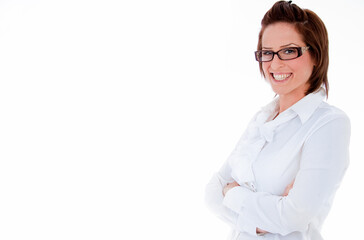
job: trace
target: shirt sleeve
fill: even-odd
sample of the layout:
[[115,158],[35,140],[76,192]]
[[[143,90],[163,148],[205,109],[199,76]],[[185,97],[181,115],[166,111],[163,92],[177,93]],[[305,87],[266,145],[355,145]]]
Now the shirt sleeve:
[[345,115],[328,121],[312,133],[305,142],[302,148],[302,156],[299,170],[295,179],[294,186],[286,197],[278,196],[263,192],[255,192],[243,187],[235,187],[226,194],[222,204],[239,215],[235,226],[238,230],[247,232],[254,235],[257,227],[272,233],[277,233],[282,235],[286,235],[295,231],[306,231],[309,224],[316,215],[322,211],[329,211],[333,197],[341,181],[348,166],[349,162],[350,122]]
[[[223,205],[224,196],[223,195],[223,189],[227,184],[235,181],[231,175],[231,168],[229,164],[229,158],[233,155],[238,151],[238,147],[242,142],[247,132],[247,129],[242,135],[238,141],[234,149],[230,155],[227,160],[217,173],[215,173],[207,185],[205,191],[205,202],[208,208],[216,215],[225,222],[234,228],[238,219],[238,213]],[[249,130],[249,125],[253,122],[259,112],[249,121],[248,128]]]
[[207,185],[205,191],[205,201],[208,208],[216,215],[222,220],[230,225],[230,226],[235,227],[238,218],[238,214],[227,207],[223,205],[224,196],[223,195],[223,189],[226,184],[235,181],[230,177],[230,168],[227,162],[221,167],[219,172],[215,173]]

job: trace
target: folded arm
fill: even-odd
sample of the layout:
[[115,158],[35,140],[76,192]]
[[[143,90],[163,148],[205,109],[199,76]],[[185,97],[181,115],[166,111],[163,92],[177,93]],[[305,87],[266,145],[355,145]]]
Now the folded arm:
[[322,126],[309,137],[303,147],[300,169],[295,179],[294,185],[287,196],[278,196],[263,192],[253,192],[245,187],[239,186],[234,187],[227,192],[222,204],[238,214],[236,225],[236,229],[252,234],[256,234],[257,227],[271,233],[278,233],[282,235],[286,235],[295,231],[305,231],[313,218],[321,211],[328,211],[332,199],[341,181],[347,167],[349,159],[348,152],[350,133],[350,123],[348,119],[343,117],[331,121]]
[[223,205],[224,196],[223,193],[223,189],[228,183],[233,181],[233,179],[229,178],[229,174],[230,168],[226,162],[218,173],[214,174],[210,181],[207,185],[205,191],[205,201],[209,209],[216,215],[225,222],[234,227],[235,227],[238,218],[238,214],[229,208]]

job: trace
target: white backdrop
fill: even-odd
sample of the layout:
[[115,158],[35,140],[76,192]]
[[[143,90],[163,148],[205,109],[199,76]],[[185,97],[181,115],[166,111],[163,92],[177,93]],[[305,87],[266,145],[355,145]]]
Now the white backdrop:
[[[275,1],[212,0],[156,1],[33,0],[0,0],[0,239],[217,239],[226,239],[228,227],[210,213],[204,205],[204,187],[228,156],[254,113],[273,98],[274,94],[259,74],[258,65],[254,58],[261,18]],[[296,0],[299,6],[315,11],[326,23],[330,39],[330,62],[329,79],[331,88],[328,102],[341,108],[348,114],[352,122],[351,163],[323,230],[324,238],[332,240],[355,239],[362,228],[360,220],[355,217],[363,214],[363,194],[360,186],[363,181],[363,155],[360,148],[364,117],[360,112],[363,101],[361,58],[364,38],[362,29],[364,4],[361,0],[335,1]]]

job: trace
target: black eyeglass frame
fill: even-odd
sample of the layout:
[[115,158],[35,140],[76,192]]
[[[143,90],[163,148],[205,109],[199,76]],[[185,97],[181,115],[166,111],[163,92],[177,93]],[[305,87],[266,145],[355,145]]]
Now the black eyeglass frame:
[[[305,46],[307,47],[290,47],[284,48],[276,52],[268,50],[263,50],[255,51],[255,57],[256,61],[261,62],[269,62],[273,60],[274,59],[274,55],[277,55],[279,59],[284,61],[291,60],[295,59],[301,56],[302,56],[303,53],[311,47],[309,46]],[[279,54],[279,52],[289,49],[297,49],[297,51],[298,53],[296,57],[287,59],[282,59]],[[264,51],[268,51],[272,53],[271,58],[270,60],[262,61],[259,60],[259,55]]]

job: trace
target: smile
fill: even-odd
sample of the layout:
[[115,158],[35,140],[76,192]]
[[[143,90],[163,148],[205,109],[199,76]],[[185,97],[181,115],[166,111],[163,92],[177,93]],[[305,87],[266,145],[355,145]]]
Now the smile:
[[288,78],[292,75],[292,73],[286,74],[277,74],[271,73],[271,74],[275,80],[280,81],[282,81]]

